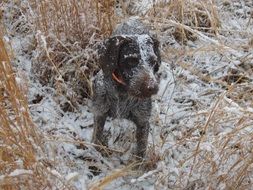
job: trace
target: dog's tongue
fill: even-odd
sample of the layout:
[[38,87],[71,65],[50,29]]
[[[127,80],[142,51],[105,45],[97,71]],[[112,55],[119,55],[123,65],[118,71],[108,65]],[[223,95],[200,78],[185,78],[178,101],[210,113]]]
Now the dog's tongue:
[[123,85],[126,85],[122,78],[119,76],[118,77],[114,71],[112,74],[112,78],[117,82]]

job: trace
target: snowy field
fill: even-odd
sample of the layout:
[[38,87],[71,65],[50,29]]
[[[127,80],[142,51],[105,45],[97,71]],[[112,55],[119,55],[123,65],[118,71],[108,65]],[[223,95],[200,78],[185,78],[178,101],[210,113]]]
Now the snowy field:
[[[96,150],[91,142],[93,127],[93,115],[90,108],[91,103],[89,95],[79,96],[80,89],[75,90],[75,85],[88,84],[76,82],[74,77],[80,77],[76,71],[85,73],[90,67],[82,59],[88,60],[94,53],[87,49],[88,45],[83,50],[79,42],[74,42],[70,45],[59,35],[62,45],[61,49],[49,41],[51,33],[45,33],[37,24],[34,19],[38,13],[36,7],[29,0],[13,1],[7,1],[0,2],[2,13],[2,21],[5,27],[4,41],[12,47],[13,58],[12,64],[16,74],[16,81],[27,96],[30,113],[33,121],[42,137],[44,153],[38,155],[37,161],[48,165],[47,171],[59,180],[54,181],[49,179],[50,184],[40,189],[108,189],[135,190],[160,189],[253,189],[253,28],[253,1],[245,0],[197,1],[193,0],[183,1],[152,1],[144,0],[134,2],[126,14],[119,8],[115,9],[118,15],[117,24],[131,15],[137,15],[152,28],[152,32],[156,34],[160,42],[162,57],[162,63],[159,72],[161,78],[159,91],[157,95],[153,97],[153,105],[152,116],[150,120],[151,126],[146,166],[143,170],[137,171],[133,170],[129,160],[134,141],[135,126],[130,121],[119,119],[106,121],[106,129],[109,140],[109,148],[113,153],[107,156],[103,156]],[[5,176],[28,175],[33,171],[21,168],[4,174],[0,170],[0,187]],[[93,34],[87,44],[97,43],[103,39]],[[49,66],[52,72],[48,74],[43,71]],[[199,26],[194,26],[189,22],[198,22]],[[94,72],[88,72],[91,81]]]

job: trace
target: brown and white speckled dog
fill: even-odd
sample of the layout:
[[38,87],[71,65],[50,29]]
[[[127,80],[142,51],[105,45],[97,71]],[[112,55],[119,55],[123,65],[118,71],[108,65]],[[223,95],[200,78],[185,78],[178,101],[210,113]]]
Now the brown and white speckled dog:
[[101,51],[100,52],[100,64],[102,71],[97,74],[95,78],[93,88],[94,91],[93,102],[94,124],[93,143],[103,145],[107,145],[103,132],[106,119],[108,117],[116,118],[116,117],[129,119],[135,123],[137,128],[136,133],[136,139],[137,145],[135,155],[140,158],[145,157],[148,139],[149,130],[150,126],[149,121],[152,105],[151,96],[157,93],[158,89],[158,81],[155,73],[158,71],[161,61],[158,41],[150,35],[149,31],[145,25],[137,18],[133,18],[118,26],[111,37],[105,41]]

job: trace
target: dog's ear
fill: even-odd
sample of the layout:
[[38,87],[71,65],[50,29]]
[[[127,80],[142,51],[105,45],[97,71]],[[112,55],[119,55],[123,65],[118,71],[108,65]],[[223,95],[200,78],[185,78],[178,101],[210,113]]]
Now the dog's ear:
[[115,36],[106,40],[103,45],[99,52],[99,57],[100,67],[102,68],[104,75],[111,75],[113,71],[117,68],[119,56],[120,49],[124,43],[130,42],[128,41],[131,40],[127,37],[123,36]]

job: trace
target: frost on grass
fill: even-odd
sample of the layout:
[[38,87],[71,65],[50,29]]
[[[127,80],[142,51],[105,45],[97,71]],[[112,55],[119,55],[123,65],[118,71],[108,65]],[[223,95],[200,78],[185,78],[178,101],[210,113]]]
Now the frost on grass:
[[[45,146],[48,154],[49,172],[62,177],[77,189],[82,189],[102,185],[107,189],[204,189],[208,188],[219,189],[237,188],[242,189],[252,189],[253,172],[252,163],[252,117],[253,113],[252,58],[253,51],[252,46],[252,9],[253,5],[252,1],[213,1],[203,2],[190,0],[181,2],[175,1],[155,1],[155,6],[150,6],[150,1],[140,1],[140,5],[147,3],[151,8],[142,12],[143,18],[152,28],[152,32],[157,33],[161,46],[163,62],[159,71],[160,79],[160,88],[158,95],[154,97],[148,153],[148,172],[137,175],[130,172],[126,175],[115,176],[112,171],[117,171],[129,164],[128,159],[130,151],[135,146],[130,142],[134,135],[134,125],[126,120],[107,120],[105,128],[109,139],[109,147],[114,150],[112,154],[105,157],[95,150],[90,142],[92,132],[93,116],[89,108],[90,99],[84,99],[80,102],[68,98],[78,96],[80,92],[68,87],[78,85],[72,81],[77,78],[76,72],[84,72],[91,68],[86,64],[87,56],[94,56],[93,52],[86,51],[78,46],[71,46],[67,43],[49,40],[52,36],[47,36],[37,31],[31,31],[24,14],[15,15],[20,11],[20,6],[6,6],[7,37],[12,44],[16,57],[14,63],[16,71],[22,71],[28,76],[16,78],[21,85],[24,78],[28,78],[28,93],[29,107],[33,120],[40,128],[46,139]],[[46,77],[42,80],[36,76],[32,66],[37,64],[38,73],[47,71],[43,68],[49,66],[56,77]],[[50,55],[50,59],[58,60],[60,65],[45,65],[36,58]],[[92,46],[98,38],[92,34],[87,47]],[[63,109],[66,101],[68,106],[75,109]],[[83,67],[76,67],[74,63],[80,63]],[[38,42],[36,48],[31,47]],[[59,93],[60,89],[67,93]]]

